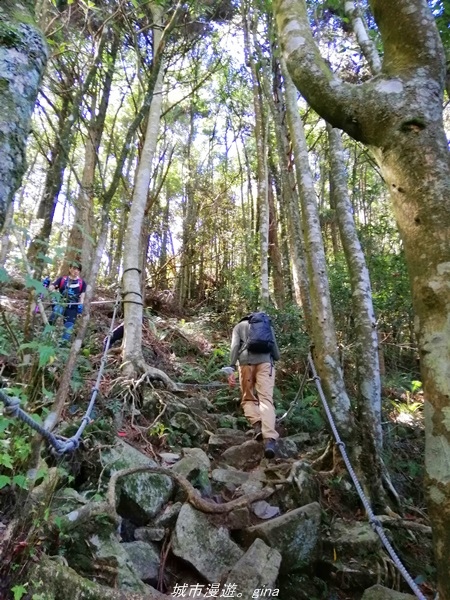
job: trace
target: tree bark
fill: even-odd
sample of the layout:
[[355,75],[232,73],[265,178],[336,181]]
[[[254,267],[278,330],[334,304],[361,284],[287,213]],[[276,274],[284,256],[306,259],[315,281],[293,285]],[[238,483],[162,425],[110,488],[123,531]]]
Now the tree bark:
[[364,456],[363,466],[366,482],[370,482],[370,498],[380,507],[384,507],[386,503],[382,482],[384,467],[382,460],[383,438],[381,423],[381,386],[378,351],[378,333],[373,305],[370,278],[362,248],[357,233],[350,200],[348,195],[347,178],[345,167],[345,154],[340,131],[327,125],[329,141],[330,176],[335,201],[337,222],[350,278],[356,345],[355,349],[358,393],[358,402],[357,407],[358,423],[362,433],[361,440]]
[[432,524],[438,576],[438,589],[441,600],[450,600],[450,581],[448,574],[450,555],[450,380],[449,374],[450,354],[450,191],[450,168],[447,142],[443,126],[442,104],[445,81],[445,57],[440,38],[426,0],[406,0],[400,4],[385,0],[372,0],[371,5],[384,45],[383,67],[379,75],[360,85],[344,84],[325,64],[312,38],[304,0],[275,0],[274,9],[286,60],[295,83],[315,110],[335,127],[339,127],[372,149],[387,184],[403,243],[411,283],[425,400],[425,431],[426,439],[425,462],[429,510]]
[[47,61],[48,53],[44,36],[35,23],[34,3],[30,0],[11,0],[0,5],[0,103],[1,107],[0,116],[0,233],[3,228],[7,212],[15,192],[19,188],[26,166],[25,147],[30,127],[30,121],[42,75]]
[[[301,206],[301,211],[311,306],[311,317],[309,333],[314,349],[313,354],[326,396],[330,402],[333,415],[342,437],[346,440],[354,439],[354,424],[350,408],[350,401],[345,388],[338,350],[327,273],[326,260],[321,229],[314,181],[309,164],[308,151],[303,124],[298,111],[288,108],[288,122],[290,127]],[[285,85],[287,89],[292,85],[287,71],[285,71]],[[288,92],[292,97],[292,87]]]
[[[98,158],[98,152],[103,132],[109,101],[116,60],[120,42],[120,37],[114,33],[111,47],[106,50],[109,58],[107,71],[100,79],[93,94],[90,110],[91,115],[86,138],[84,165],[77,202],[75,204],[75,218],[67,244],[67,253],[64,261],[63,270],[65,273],[71,261],[81,259],[85,279],[89,277],[94,244],[94,204],[95,192],[94,188],[96,167]],[[99,88],[101,88],[100,102],[97,109],[97,101],[99,93]]]
[[248,12],[252,10],[249,2],[243,2],[243,12],[244,49],[246,64],[250,66],[253,102],[255,117],[254,133],[255,137],[257,161],[257,197],[259,212],[260,269],[260,303],[262,308],[269,306],[269,284],[268,261],[269,233],[268,175],[267,170],[267,127],[262,102],[262,90],[258,80],[258,76],[256,68],[250,34],[253,33],[253,25],[248,22],[249,17]]
[[[157,69],[156,80],[147,123],[144,143],[136,175],[135,186],[124,241],[123,276],[124,328],[123,355],[123,371],[125,375],[132,377],[136,375],[144,361],[142,353],[142,336],[143,298],[141,278],[140,245],[141,233],[152,170],[152,162],[156,147],[161,113],[163,74],[164,70],[162,62],[158,60]],[[153,37],[154,58],[157,53],[162,53],[163,42],[162,19],[163,10],[157,5],[152,3],[151,8],[154,18]]]

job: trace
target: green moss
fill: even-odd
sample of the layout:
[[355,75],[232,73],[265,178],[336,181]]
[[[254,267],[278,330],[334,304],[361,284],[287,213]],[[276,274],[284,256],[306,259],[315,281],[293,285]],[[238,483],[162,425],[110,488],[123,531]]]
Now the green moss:
[[23,41],[21,36],[18,31],[18,28],[10,23],[0,19],[0,45],[10,48],[16,47],[22,45]]

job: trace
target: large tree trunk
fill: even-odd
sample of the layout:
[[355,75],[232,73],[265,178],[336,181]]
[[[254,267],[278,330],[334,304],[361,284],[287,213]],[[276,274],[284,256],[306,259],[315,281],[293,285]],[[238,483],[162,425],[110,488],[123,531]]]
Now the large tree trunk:
[[450,600],[450,579],[447,574],[450,561],[450,332],[450,170],[447,142],[443,126],[442,105],[445,80],[445,58],[441,42],[426,0],[406,0],[400,4],[387,0],[372,0],[371,4],[384,44],[383,70],[377,77],[357,86],[343,82],[331,72],[323,60],[312,38],[304,0],[275,0],[274,8],[288,66],[295,83],[316,111],[334,126],[339,127],[372,149],[388,186],[396,218],[402,238],[411,282],[425,398],[425,419],[426,440],[425,463],[428,497],[438,571],[438,587],[440,600]]
[[30,127],[30,121],[43,71],[47,60],[47,49],[44,36],[35,24],[34,3],[30,0],[11,0],[0,4],[0,23],[2,29],[0,43],[0,200],[0,232],[3,227],[7,211],[15,192],[20,185],[25,169],[25,147]]

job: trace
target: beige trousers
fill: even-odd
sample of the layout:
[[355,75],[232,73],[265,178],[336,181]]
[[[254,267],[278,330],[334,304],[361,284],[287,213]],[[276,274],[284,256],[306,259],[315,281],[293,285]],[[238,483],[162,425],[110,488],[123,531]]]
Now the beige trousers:
[[239,365],[239,371],[240,385],[242,397],[241,398],[241,404],[245,416],[252,426],[259,421],[261,422],[263,439],[276,439],[280,436],[275,430],[275,413],[273,401],[273,394],[275,379],[275,367],[270,363],[262,363],[254,365]]

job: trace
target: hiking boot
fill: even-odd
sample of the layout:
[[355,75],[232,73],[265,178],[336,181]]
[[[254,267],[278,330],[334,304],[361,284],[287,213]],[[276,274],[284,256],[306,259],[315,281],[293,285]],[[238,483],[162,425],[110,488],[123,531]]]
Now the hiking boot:
[[261,422],[259,421],[254,424],[253,423],[252,429],[248,430],[245,435],[252,436],[252,440],[253,439],[257,441],[261,441],[262,439],[262,431]]
[[262,428],[260,420],[253,425],[253,439],[257,441],[263,440],[262,439]]
[[264,452],[265,458],[270,459],[274,458],[276,453],[276,441],[273,439],[266,439],[264,445]]

